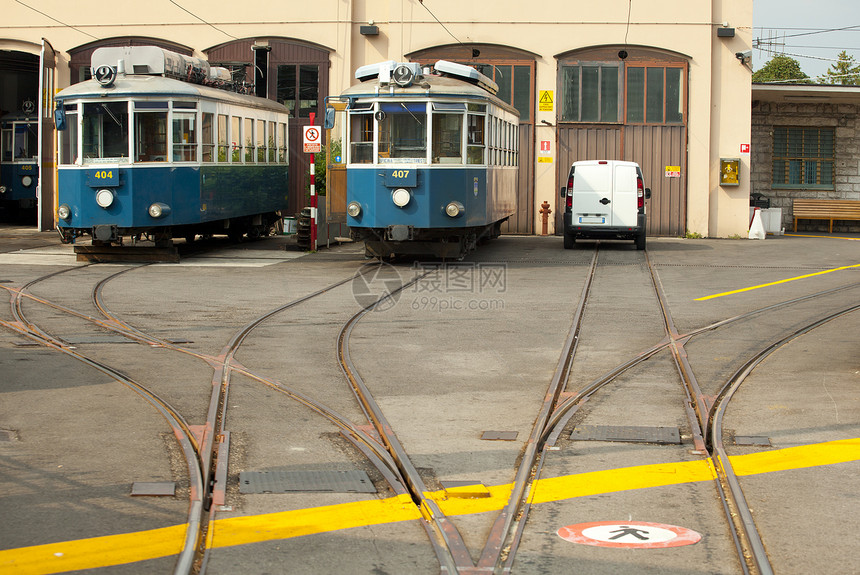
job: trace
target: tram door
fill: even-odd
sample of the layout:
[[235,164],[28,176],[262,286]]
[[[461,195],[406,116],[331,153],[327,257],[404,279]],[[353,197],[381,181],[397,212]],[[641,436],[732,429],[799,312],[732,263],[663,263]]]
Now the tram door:
[[40,231],[48,231],[54,228],[54,209],[56,193],[55,182],[56,160],[54,150],[55,129],[53,111],[55,89],[54,84],[55,60],[55,54],[54,50],[48,41],[43,39],[42,43],[38,106],[39,122],[39,139],[37,199],[38,219],[38,226]]
[[[347,196],[346,183],[346,159],[343,145],[345,134],[347,102],[335,102],[327,103],[325,118],[326,143],[326,224],[345,224]],[[346,235],[344,231],[341,235]]]

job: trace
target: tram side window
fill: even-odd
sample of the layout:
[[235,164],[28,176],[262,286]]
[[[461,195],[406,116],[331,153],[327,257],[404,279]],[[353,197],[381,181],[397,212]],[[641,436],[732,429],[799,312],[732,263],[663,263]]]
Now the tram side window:
[[231,132],[230,136],[231,138],[231,163],[241,163],[242,159],[242,141],[241,118],[233,116],[229,119],[231,120],[230,126]]
[[432,163],[451,163],[458,164],[462,163],[462,152],[461,148],[462,138],[463,114],[434,113],[432,117],[433,126],[432,135]]
[[220,162],[227,162],[229,149],[228,126],[228,116],[219,114],[217,121],[218,154],[217,161]]
[[244,120],[245,140],[246,144],[245,153],[245,157],[244,159],[246,163],[253,163],[255,160],[255,154],[254,125],[253,119],[245,118]]
[[422,103],[384,103],[379,105],[384,117],[378,122],[379,130],[379,160],[381,164],[395,160],[414,159],[426,159],[427,151],[427,135],[426,130],[427,122],[426,105]]
[[265,130],[266,122],[262,120],[258,120],[257,123],[256,142],[257,148],[257,163],[264,163],[267,161],[266,154],[266,147]]
[[76,105],[65,106],[66,129],[60,132],[60,164],[75,164],[78,159],[78,127]]
[[468,114],[467,164],[484,164],[484,153],[485,141],[484,137],[485,123],[485,115]]
[[13,141],[12,134],[13,133],[11,128],[3,128],[0,134],[0,150],[2,150],[2,161],[9,162],[12,160],[12,153],[13,149],[12,142]]
[[210,113],[202,113],[201,136],[201,140],[202,162],[213,162],[213,155],[215,143],[214,137],[213,122],[214,114]]
[[[83,117],[83,155],[85,160],[127,158],[129,146],[128,140],[129,132],[128,127],[129,123],[128,102],[108,102],[84,104]],[[166,110],[163,118],[166,126]]]
[[373,159],[373,117],[371,113],[352,113],[350,117],[350,155],[352,163],[372,163]]
[[185,162],[197,160],[197,146],[196,113],[190,112],[180,112],[174,111],[172,123],[173,133],[173,161],[178,161]]
[[278,162],[284,164],[288,164],[288,150],[287,129],[287,125],[283,123],[278,123]]
[[268,138],[267,142],[268,148],[268,163],[276,163],[276,158],[277,152],[275,140],[276,128],[276,122],[269,122],[268,127]]

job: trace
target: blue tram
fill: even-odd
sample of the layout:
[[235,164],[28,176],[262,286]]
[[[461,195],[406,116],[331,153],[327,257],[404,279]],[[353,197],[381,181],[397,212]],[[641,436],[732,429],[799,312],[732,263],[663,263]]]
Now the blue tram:
[[365,242],[367,256],[384,257],[402,254],[428,255],[446,258],[461,258],[483,240],[499,236],[501,224],[515,212],[518,167],[518,111],[495,96],[497,84],[471,67],[439,60],[432,71],[423,69],[416,63],[385,62],[358,68],[355,77],[362,81],[347,90],[339,97],[349,103],[346,140],[347,222],[353,239]]
[[6,115],[0,121],[0,205],[13,220],[26,215],[34,216],[37,198],[38,168],[38,118],[29,117]]
[[96,49],[92,57],[93,79],[68,87],[56,95],[59,138],[58,194],[58,229],[64,241],[71,242],[82,235],[91,235],[94,245],[122,244],[124,237],[153,239],[157,246],[169,246],[175,236],[192,241],[198,235],[226,234],[235,239],[265,235],[287,207],[288,133],[288,111],[279,103],[233,91],[229,70],[209,67],[207,62],[150,46]]

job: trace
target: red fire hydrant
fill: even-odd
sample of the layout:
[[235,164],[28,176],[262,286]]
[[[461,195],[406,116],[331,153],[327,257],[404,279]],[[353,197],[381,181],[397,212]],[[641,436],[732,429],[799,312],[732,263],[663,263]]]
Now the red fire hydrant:
[[548,235],[548,222],[549,214],[553,212],[550,208],[550,204],[545,200],[541,205],[539,212],[542,216],[542,235]]

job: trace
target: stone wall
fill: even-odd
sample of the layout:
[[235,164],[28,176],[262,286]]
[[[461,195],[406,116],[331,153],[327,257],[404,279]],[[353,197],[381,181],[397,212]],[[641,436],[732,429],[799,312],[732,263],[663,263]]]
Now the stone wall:
[[[759,193],[770,199],[772,208],[781,208],[783,225],[787,233],[793,229],[792,204],[793,198],[860,200],[860,106],[852,104],[783,103],[752,101],[751,159],[751,193]],[[833,190],[773,189],[772,182],[773,126],[798,126],[835,127],[836,160],[835,165],[835,185]],[[798,232],[828,232],[828,221],[802,220],[798,224]],[[835,221],[833,232],[860,232],[860,222]]]

